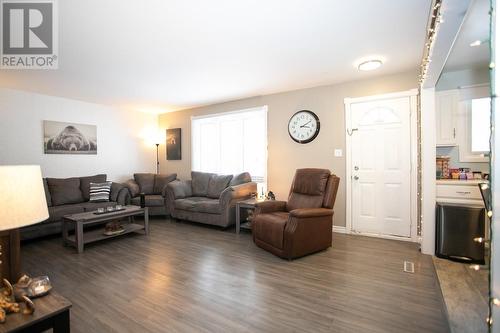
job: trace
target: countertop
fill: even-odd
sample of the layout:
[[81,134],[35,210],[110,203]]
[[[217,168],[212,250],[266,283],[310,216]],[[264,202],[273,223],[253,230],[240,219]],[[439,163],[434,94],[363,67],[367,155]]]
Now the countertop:
[[464,185],[473,186],[482,183],[487,183],[490,181],[482,179],[480,180],[476,179],[468,180],[447,179],[437,179],[436,182],[437,185]]

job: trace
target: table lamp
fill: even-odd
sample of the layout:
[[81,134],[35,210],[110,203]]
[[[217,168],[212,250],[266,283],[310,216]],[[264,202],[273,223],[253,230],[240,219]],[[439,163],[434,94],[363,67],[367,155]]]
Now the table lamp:
[[15,166],[0,166],[0,278],[5,278],[15,283],[20,276],[21,267],[20,258],[20,237],[19,228],[40,222],[45,220],[49,217],[40,166],[32,165],[17,165]]

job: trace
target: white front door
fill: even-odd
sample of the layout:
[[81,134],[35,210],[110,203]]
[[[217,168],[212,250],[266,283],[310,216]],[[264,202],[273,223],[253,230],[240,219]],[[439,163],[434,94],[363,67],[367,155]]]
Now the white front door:
[[411,171],[410,108],[410,97],[354,103],[350,106],[351,113],[351,175],[352,231],[370,234],[411,237],[411,201],[410,197]]

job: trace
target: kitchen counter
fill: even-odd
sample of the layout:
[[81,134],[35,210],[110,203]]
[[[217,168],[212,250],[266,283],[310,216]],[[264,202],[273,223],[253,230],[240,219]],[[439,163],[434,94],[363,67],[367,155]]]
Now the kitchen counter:
[[463,185],[467,186],[467,185],[471,186],[476,185],[482,183],[487,183],[490,181],[482,179],[480,180],[476,179],[468,180],[446,179],[437,179],[436,182],[437,185]]
[[445,179],[436,180],[436,201],[440,203],[447,203],[471,205],[479,205],[483,206],[483,202],[480,190],[478,184],[488,183],[488,180],[467,180]]

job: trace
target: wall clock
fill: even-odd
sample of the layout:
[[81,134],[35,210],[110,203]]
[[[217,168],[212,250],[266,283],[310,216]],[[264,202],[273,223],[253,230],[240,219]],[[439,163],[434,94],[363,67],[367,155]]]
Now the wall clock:
[[318,116],[314,112],[307,110],[302,110],[297,112],[290,118],[288,126],[288,131],[291,138],[295,141],[302,144],[308,143],[312,141],[316,138],[319,133],[320,129],[320,122]]

